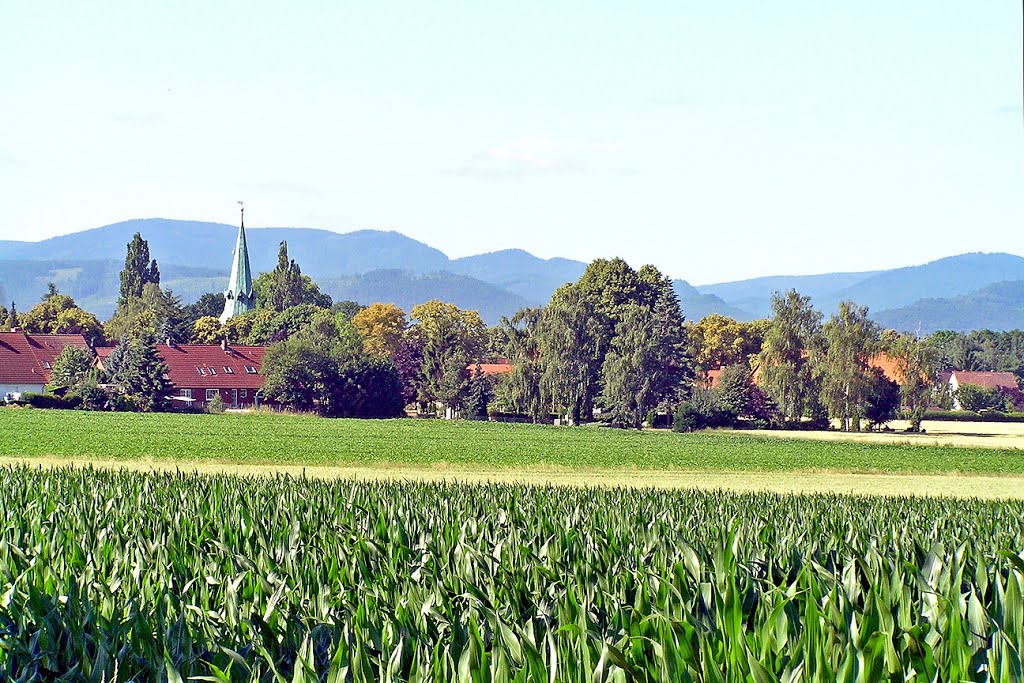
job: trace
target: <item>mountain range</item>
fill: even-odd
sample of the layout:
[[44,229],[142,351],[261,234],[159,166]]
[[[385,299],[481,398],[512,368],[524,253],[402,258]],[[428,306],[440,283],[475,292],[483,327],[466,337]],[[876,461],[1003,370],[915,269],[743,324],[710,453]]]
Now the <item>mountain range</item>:
[[[249,228],[246,233],[253,272],[269,271],[276,264],[279,243],[287,240],[289,255],[336,300],[391,301],[405,309],[435,297],[478,311],[489,325],[524,306],[544,304],[559,285],[579,279],[587,264],[566,258],[542,259],[522,250],[512,249],[453,259],[439,250],[394,231],[364,230],[342,234],[314,228]],[[714,312],[744,321],[769,315],[771,293],[793,288],[810,296],[817,307],[828,314],[842,299],[868,305],[874,320],[899,330],[972,329],[1006,329],[1024,327],[1024,257],[1002,253],[973,253],[893,270],[764,277],[695,287],[681,279],[672,281],[688,319],[695,320]],[[137,219],[34,242],[0,240],[0,301],[15,300],[23,311],[40,298],[51,281],[85,308],[105,318],[113,312],[126,245],[136,231],[142,233],[161,269],[162,283],[188,303],[205,293],[223,290],[237,228],[226,224],[165,219]]]

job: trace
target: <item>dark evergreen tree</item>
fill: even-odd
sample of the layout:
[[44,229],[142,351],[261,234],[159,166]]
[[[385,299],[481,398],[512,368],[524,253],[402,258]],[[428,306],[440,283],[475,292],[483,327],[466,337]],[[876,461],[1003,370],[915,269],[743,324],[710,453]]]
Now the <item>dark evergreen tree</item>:
[[141,238],[141,233],[136,233],[128,244],[124,268],[120,275],[120,294],[118,302],[119,307],[133,298],[141,297],[146,283],[160,284],[160,274],[156,260],[150,260],[148,242]]
[[478,364],[470,381],[464,401],[463,410],[463,418],[473,420],[488,420],[488,405],[493,400],[495,382],[493,378],[484,374],[480,365]]
[[17,315],[14,301],[12,301],[11,306],[9,310],[4,307],[0,306],[0,326],[0,330],[10,330],[17,327]]
[[136,338],[122,340],[108,359],[107,368],[111,383],[117,385],[123,394],[133,401],[137,408],[144,411],[157,410],[163,406],[163,397],[171,387],[166,377],[168,370],[156,348],[156,340],[151,334],[143,334]]

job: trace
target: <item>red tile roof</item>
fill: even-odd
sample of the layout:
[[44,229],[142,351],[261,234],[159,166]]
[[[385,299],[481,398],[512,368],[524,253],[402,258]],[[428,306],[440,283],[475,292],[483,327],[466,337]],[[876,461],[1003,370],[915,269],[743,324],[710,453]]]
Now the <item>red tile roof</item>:
[[705,386],[710,389],[717,388],[720,381],[721,368],[717,369],[712,369],[705,372],[706,377]]
[[504,374],[512,372],[515,369],[516,365],[506,361],[498,363],[489,363],[471,364],[467,366],[471,377],[475,375],[478,364],[482,375],[487,376]]
[[35,384],[46,385],[50,378],[50,367],[57,356],[69,345],[89,348],[83,335],[65,335],[31,334],[20,331],[0,332],[0,383],[11,384]]
[[1017,389],[1018,387],[1015,375],[1010,372],[955,371],[951,374],[956,377],[958,385],[973,385],[989,389],[997,389],[1002,388],[1013,389]]
[[219,345],[176,345],[171,346],[161,343],[156,347],[168,368],[168,377],[175,388],[212,389],[260,389],[264,381],[261,371],[262,361],[266,350],[265,346],[228,346],[226,351]]
[[896,360],[884,352],[875,355],[868,360],[868,367],[877,368],[881,370],[887,379],[902,385],[903,379],[903,374],[900,370]]

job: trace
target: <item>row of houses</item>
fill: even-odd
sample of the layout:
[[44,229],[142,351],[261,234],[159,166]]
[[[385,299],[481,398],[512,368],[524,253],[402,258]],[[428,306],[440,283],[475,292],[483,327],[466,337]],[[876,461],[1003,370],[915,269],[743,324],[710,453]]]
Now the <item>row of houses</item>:
[[[956,397],[961,386],[975,386],[986,389],[1015,391],[1019,388],[1015,375],[1011,372],[981,371],[967,371],[956,370],[939,373],[937,380],[939,386],[948,386],[949,393],[953,398],[953,409],[958,410],[963,409]],[[871,358],[868,362],[868,366],[880,369],[890,381],[901,383],[903,379],[894,360],[886,354],[882,353]],[[721,369],[712,369],[705,373],[705,387],[714,388],[718,386]],[[758,382],[760,372],[755,368],[753,379]]]
[[[252,408],[260,403],[259,391],[265,381],[261,371],[266,346],[208,345],[178,344],[168,340],[156,347],[168,370],[167,377],[172,387],[167,398],[181,407],[205,408],[218,394],[224,406],[230,408]],[[90,348],[83,335],[62,335],[34,334],[17,331],[0,332],[0,395],[24,393],[42,393],[50,381],[54,361],[68,345],[91,350],[98,368],[102,370],[114,347]]]

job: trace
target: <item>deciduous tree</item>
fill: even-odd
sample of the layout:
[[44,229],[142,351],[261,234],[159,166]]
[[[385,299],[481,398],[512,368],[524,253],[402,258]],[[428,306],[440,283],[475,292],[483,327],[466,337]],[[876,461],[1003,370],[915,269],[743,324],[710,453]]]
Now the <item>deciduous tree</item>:
[[678,300],[669,280],[655,271],[647,270],[644,274],[648,290],[654,298],[648,298],[649,303],[636,303],[624,307],[602,367],[603,392],[602,401],[618,422],[639,428],[647,414],[661,404],[673,404],[678,399],[685,380],[692,378],[691,362],[686,349],[686,336]]
[[544,393],[550,397],[554,407],[571,425],[591,420],[593,406],[600,389],[599,383],[605,333],[601,318],[597,314],[593,301],[584,291],[573,286],[564,286],[555,292],[548,306],[544,309],[538,329],[538,338],[543,365],[542,386]]
[[910,423],[908,431],[919,432],[927,409],[929,405],[936,374],[936,350],[924,340],[909,334],[905,334],[897,337],[889,347],[887,351],[894,360],[899,378],[902,403],[908,410]]
[[192,343],[199,344],[218,344],[224,337],[224,329],[217,317],[209,316],[198,318],[192,325],[191,338]]
[[423,340],[423,359],[419,376],[419,393],[429,401],[438,401],[453,413],[459,409],[469,382],[468,364],[478,359],[487,341],[487,328],[476,311],[460,309],[452,304],[433,300],[413,308],[409,317],[414,323],[409,333]]
[[539,421],[547,411],[548,402],[545,398],[542,387],[542,379],[543,369],[538,338],[538,330],[543,313],[541,308],[524,308],[516,312],[511,319],[503,317],[498,328],[504,341],[503,353],[515,367],[512,371],[503,375],[495,388],[496,395],[511,411],[529,416],[535,422]]
[[369,306],[360,310],[351,319],[352,323],[362,336],[364,341],[364,350],[371,356],[382,358],[390,358],[397,349],[402,339],[407,323],[404,311],[393,303],[374,303]]
[[100,324],[94,315],[79,308],[72,297],[59,293],[51,282],[49,292],[43,297],[42,301],[20,317],[20,324],[25,331],[49,334],[81,334],[89,341],[102,340],[103,334]]
[[105,324],[104,329],[108,339],[120,339],[128,337],[139,337],[148,335],[160,339],[170,338],[179,342],[185,342],[191,338],[191,326],[185,318],[179,299],[172,292],[162,290],[157,283],[146,283],[140,296],[132,297],[119,305],[111,319]]
[[823,331],[827,347],[826,353],[819,358],[817,370],[822,378],[822,397],[831,417],[840,419],[844,431],[860,431],[860,420],[864,413],[866,399],[872,375],[868,362],[877,350],[878,328],[868,317],[868,307],[858,306],[849,301],[840,302],[838,311],[824,324]]
[[80,382],[92,371],[94,366],[92,353],[86,348],[69,344],[62,351],[55,359],[51,370],[50,387],[69,387],[74,386]]
[[759,362],[766,389],[777,404],[786,420],[798,421],[817,399],[819,387],[812,371],[811,355],[817,352],[821,344],[821,314],[812,308],[810,297],[798,294],[794,289],[783,295],[775,292],[772,297],[772,322],[765,335]]

